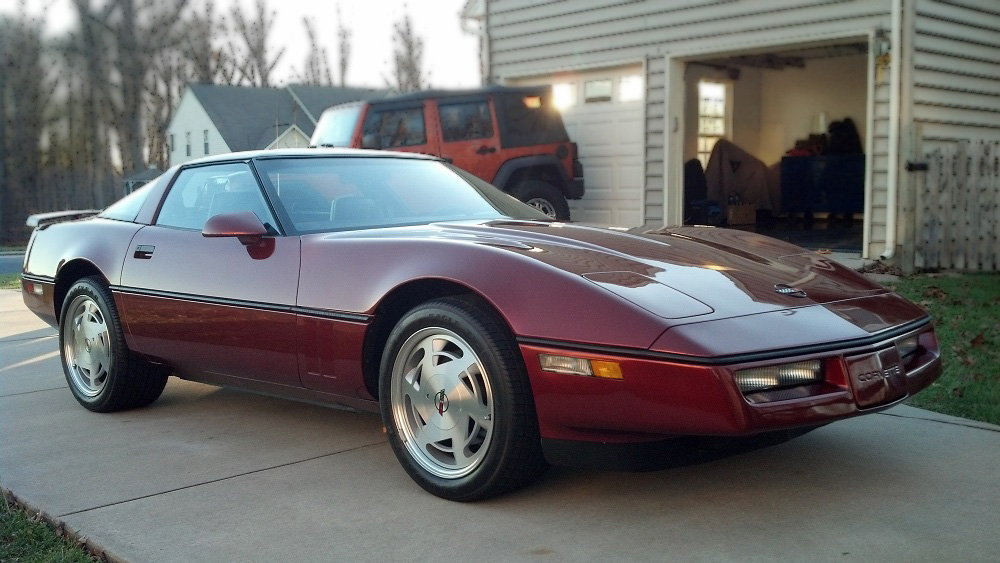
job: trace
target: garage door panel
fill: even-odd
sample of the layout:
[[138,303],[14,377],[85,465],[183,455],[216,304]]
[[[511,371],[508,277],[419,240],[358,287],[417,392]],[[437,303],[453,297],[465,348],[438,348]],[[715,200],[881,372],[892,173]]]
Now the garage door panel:
[[642,186],[643,172],[641,165],[618,165],[618,178],[617,187],[623,198],[633,194],[636,190],[640,190]]
[[[521,80],[517,84],[528,85],[570,83],[577,89],[577,103],[562,110],[563,120],[571,140],[577,143],[579,159],[584,169],[586,192],[583,199],[570,201],[571,218],[575,221],[600,225],[633,226],[643,224],[642,191],[644,186],[645,120],[643,114],[644,100],[621,101],[618,85],[620,77],[641,74],[641,67],[633,66]],[[588,103],[583,99],[583,85],[586,81],[610,79],[616,84],[612,101]]]

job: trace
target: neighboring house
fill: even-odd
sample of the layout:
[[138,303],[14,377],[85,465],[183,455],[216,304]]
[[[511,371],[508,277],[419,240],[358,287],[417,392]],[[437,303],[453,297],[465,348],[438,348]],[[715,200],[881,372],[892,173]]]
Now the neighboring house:
[[167,128],[170,166],[208,155],[248,150],[306,147],[317,121],[323,110],[337,104],[386,95],[385,91],[371,89],[294,85],[278,88],[268,88],[203,84],[193,84],[186,87],[174,116]]
[[154,165],[139,171],[128,176],[123,179],[124,193],[128,195],[138,188],[161,175],[163,172]]
[[[587,195],[571,209],[575,220],[654,226],[682,223],[684,161],[706,157],[716,138],[727,138],[769,165],[779,162],[783,153],[830,121],[851,117],[858,127],[865,153],[863,255],[903,258],[903,266],[912,268],[920,237],[940,237],[948,221],[947,202],[927,201],[940,192],[924,186],[932,175],[919,171],[929,152],[969,141],[982,148],[980,162],[993,161],[988,148],[1000,140],[1000,4],[995,0],[796,0],[776,2],[759,0],[469,0],[463,17],[480,21],[486,82],[506,84],[553,84],[572,138],[579,143],[587,181]],[[1000,191],[992,207],[987,198],[976,213],[995,224]],[[985,238],[1000,258],[1000,226]],[[996,185],[996,172],[984,185]]]

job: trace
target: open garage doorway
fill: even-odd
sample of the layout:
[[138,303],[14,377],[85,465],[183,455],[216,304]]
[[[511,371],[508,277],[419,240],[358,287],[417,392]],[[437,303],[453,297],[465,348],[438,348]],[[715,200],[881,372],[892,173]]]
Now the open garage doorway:
[[684,222],[690,224],[725,224],[733,228],[758,231],[808,248],[861,252],[865,225],[866,191],[870,185],[873,142],[873,91],[869,84],[871,61],[868,36],[820,44],[799,44],[744,52],[707,55],[683,59],[684,122],[682,142]]

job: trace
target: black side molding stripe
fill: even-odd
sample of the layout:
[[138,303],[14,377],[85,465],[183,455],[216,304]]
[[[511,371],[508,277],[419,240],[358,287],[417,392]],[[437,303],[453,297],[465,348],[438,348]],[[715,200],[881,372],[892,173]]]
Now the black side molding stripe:
[[750,353],[708,357],[703,357],[652,351],[647,349],[636,349],[624,347],[593,345],[547,339],[524,337],[517,337],[518,343],[545,347],[646,359],[662,360],[695,365],[703,365],[712,366],[754,362],[808,354],[814,354],[849,349],[860,352],[867,348],[875,349],[880,347],[890,340],[922,328],[931,322],[928,316],[897,327],[881,331],[871,336],[820,344],[794,347]]
[[31,274],[21,274],[21,278],[27,281],[42,283],[47,283],[54,284],[56,279],[48,276],[35,275]]
[[373,317],[369,315],[341,312],[314,308],[296,306],[292,308],[292,311],[299,315],[349,321],[366,323],[371,321]]
[[368,315],[327,310],[314,308],[285,305],[189,294],[120,286],[111,286],[111,291],[123,294],[137,295],[202,303],[253,309],[274,312],[288,313],[314,317],[354,322],[366,323],[371,321],[372,317]]

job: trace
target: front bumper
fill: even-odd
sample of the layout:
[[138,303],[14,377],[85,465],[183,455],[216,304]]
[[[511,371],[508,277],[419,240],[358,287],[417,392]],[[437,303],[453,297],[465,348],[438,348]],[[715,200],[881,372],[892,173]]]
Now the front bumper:
[[[628,445],[650,444],[681,436],[741,437],[811,428],[841,419],[883,410],[913,395],[933,382],[941,373],[940,352],[931,324],[870,344],[811,354],[802,354],[738,364],[716,365],[694,358],[690,362],[661,358],[644,351],[609,353],[571,345],[547,345],[522,340],[520,347],[532,385],[543,443],[563,447],[572,442],[615,444],[611,449],[636,449]],[[733,372],[740,369],[808,360],[822,359],[826,368],[823,383],[745,395],[735,383]],[[560,374],[542,371],[538,355],[543,353],[618,362],[624,379],[614,380]],[[899,365],[885,366],[885,378],[872,380],[870,359],[888,357],[887,351],[895,351],[896,342],[917,334],[921,347],[903,360],[894,355]],[[549,461],[559,465],[565,456],[552,454]]]

